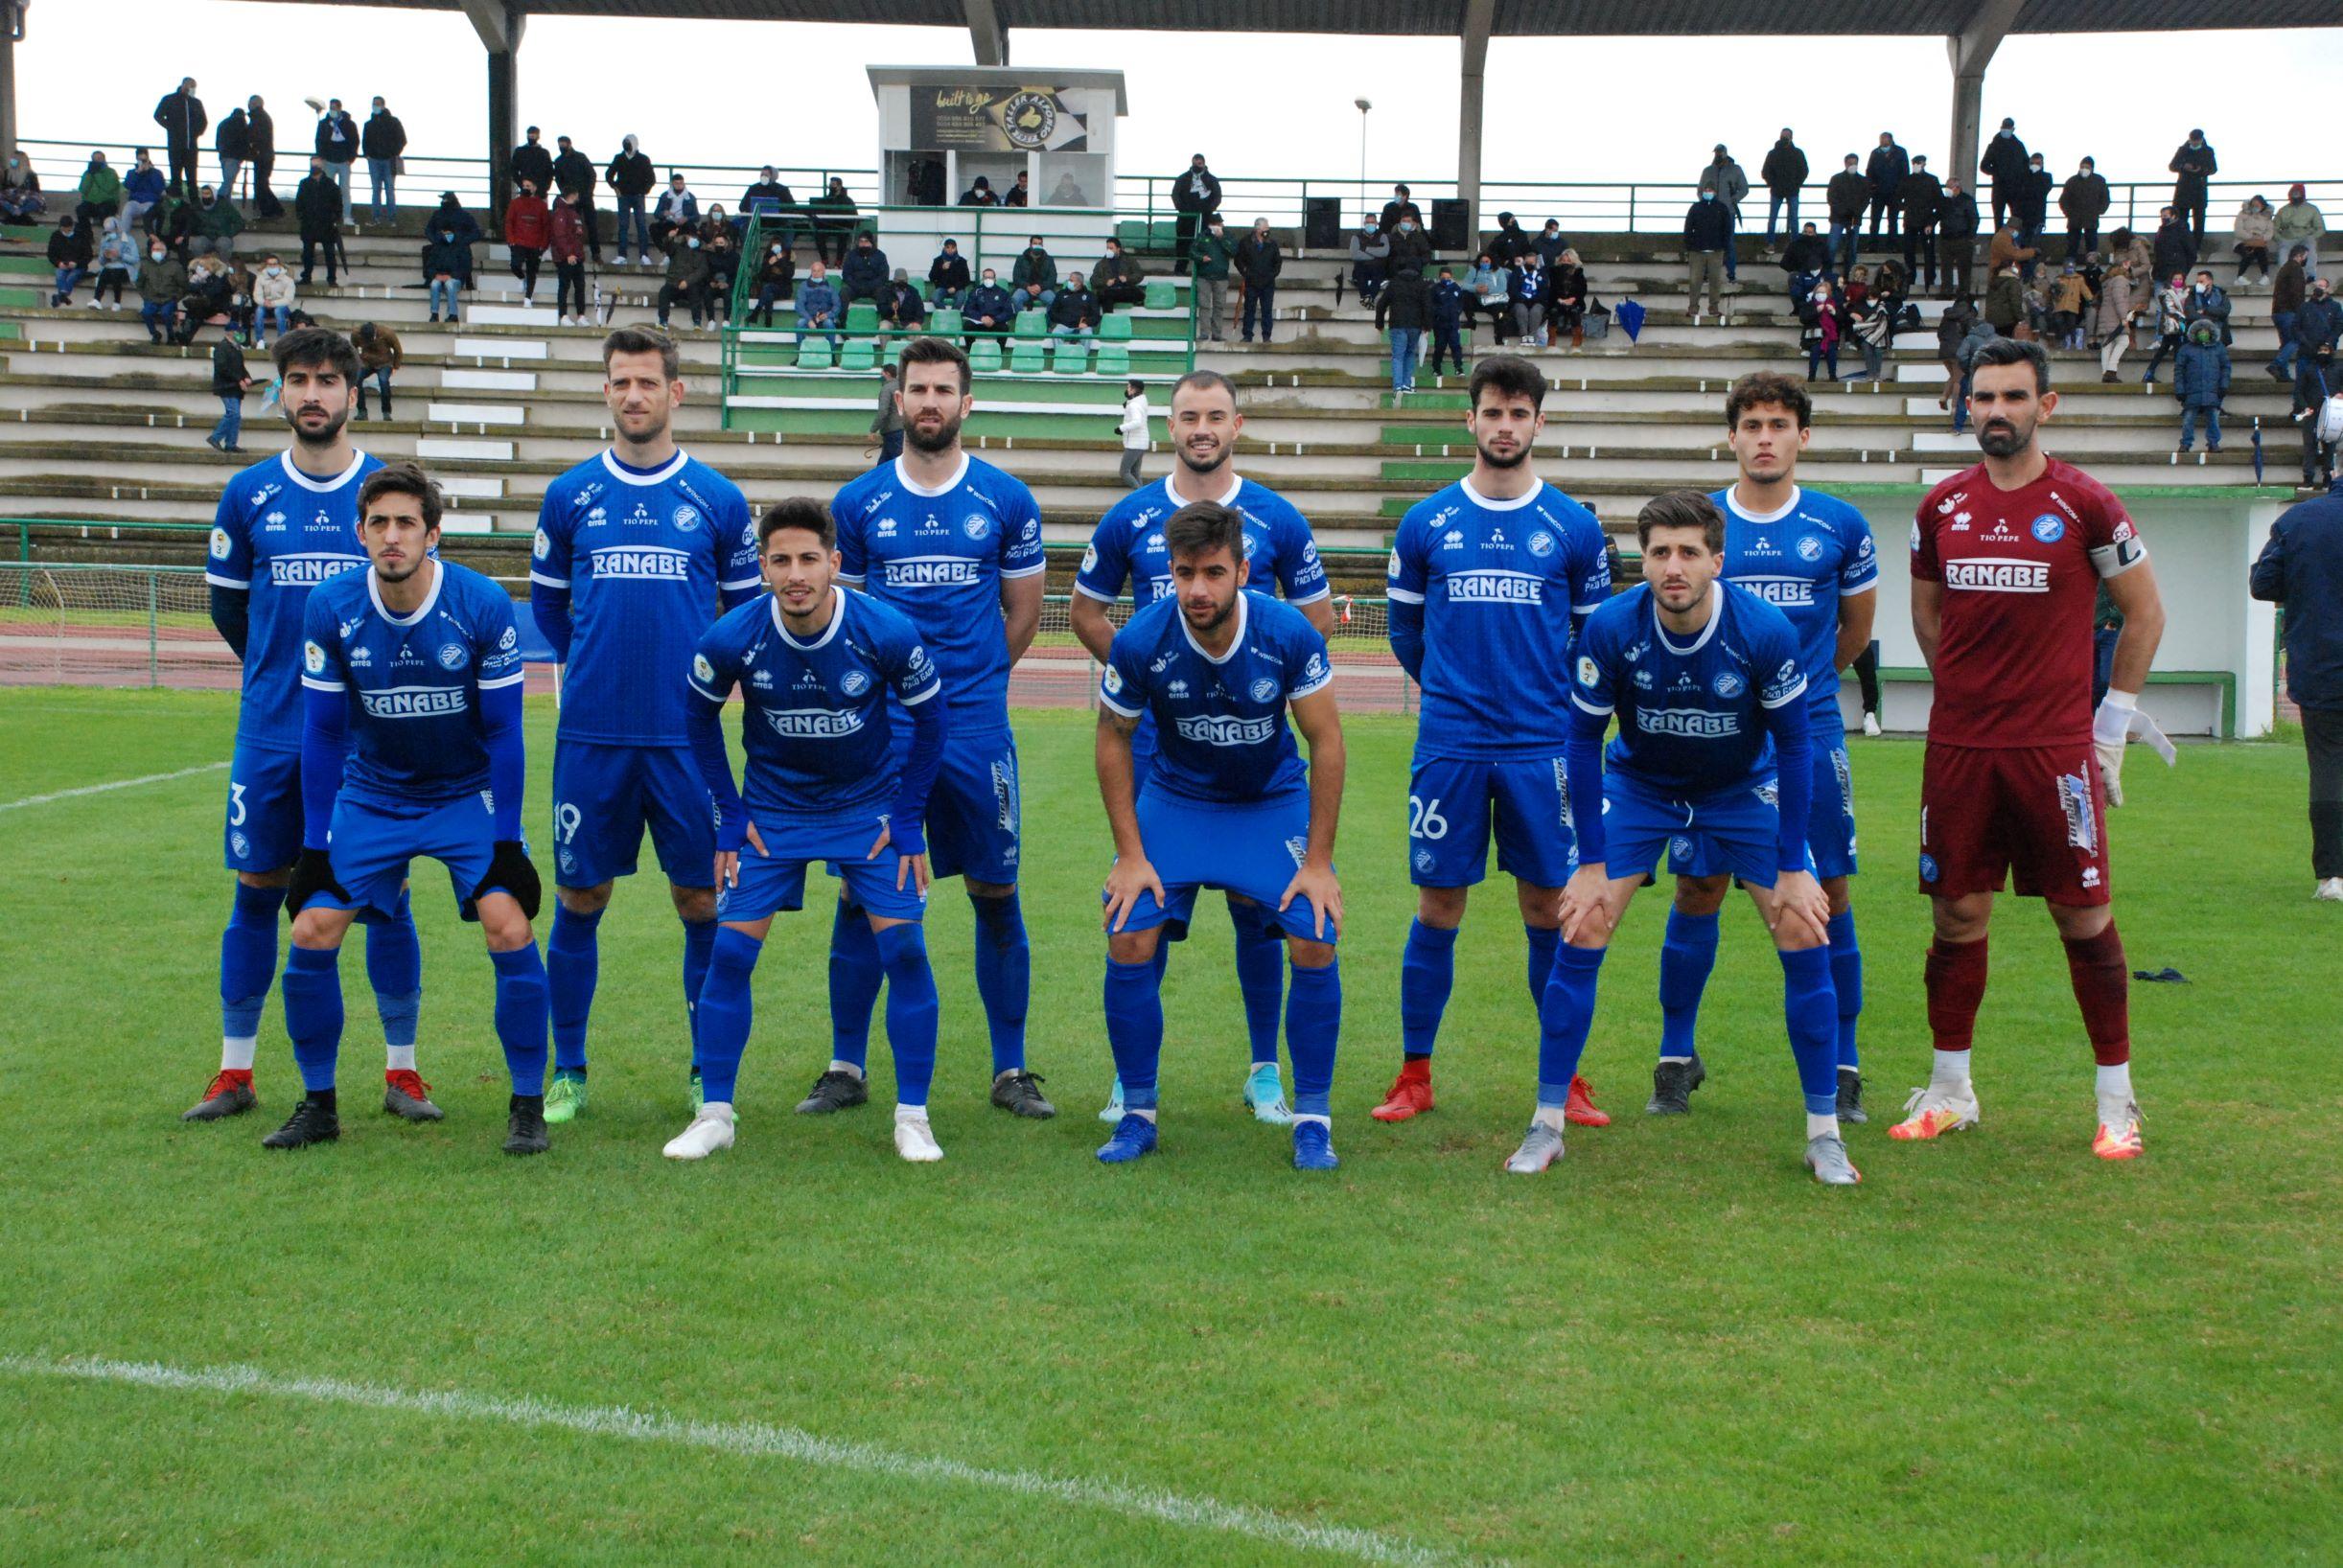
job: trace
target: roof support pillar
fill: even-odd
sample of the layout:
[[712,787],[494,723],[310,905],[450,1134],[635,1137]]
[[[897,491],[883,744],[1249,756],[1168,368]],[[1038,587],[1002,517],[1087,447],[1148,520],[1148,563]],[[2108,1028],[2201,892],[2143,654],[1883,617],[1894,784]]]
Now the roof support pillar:
[[1458,196],[1467,204],[1468,249],[1477,246],[1480,230],[1479,207],[1481,184],[1486,57],[1494,20],[1494,0],[1465,0],[1461,36]]
[[28,0],[0,0],[0,146],[14,150],[17,145],[17,110],[13,60],[13,44],[23,37]]
[[980,66],[1007,66],[1009,62],[1009,49],[1007,30],[1000,22],[994,0],[963,0],[963,10],[971,36],[975,63]]
[[518,52],[525,27],[526,15],[518,0],[463,0],[463,6],[487,52],[488,81],[487,127],[490,196],[489,228],[500,233],[501,216],[512,196],[509,157],[521,141],[518,108]]
[[1983,89],[1986,66],[2018,16],[2024,0],[1981,0],[1963,32],[1946,37],[1954,82],[1949,158],[1944,177],[1960,177],[1967,189],[1976,189],[1981,142]]

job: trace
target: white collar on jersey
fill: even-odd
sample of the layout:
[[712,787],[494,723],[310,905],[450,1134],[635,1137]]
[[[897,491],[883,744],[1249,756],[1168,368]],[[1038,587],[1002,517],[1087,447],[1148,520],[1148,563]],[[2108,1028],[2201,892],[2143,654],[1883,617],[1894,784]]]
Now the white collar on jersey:
[[911,479],[900,456],[894,461],[894,472],[897,482],[912,495],[931,498],[943,496],[959,486],[966,478],[969,468],[969,459],[963,451],[959,467],[943,485],[934,488],[923,487]]
[[1542,478],[1535,480],[1532,488],[1521,496],[1504,499],[1494,499],[1483,496],[1473,487],[1468,477],[1457,482],[1465,495],[1475,506],[1485,510],[1502,512],[1516,510],[1528,505],[1540,497],[1545,486]]
[[[1226,490],[1221,496],[1207,498],[1223,507],[1235,507],[1243,481],[1241,475],[1232,473]],[[1176,465],[1172,473],[1167,474],[1163,482],[1168,500],[1175,507],[1188,503],[1172,481],[1179,472]]]
[[846,596],[844,590],[833,585],[833,611],[827,625],[821,635],[809,643],[800,641],[790,633],[783,618],[778,596],[770,594],[772,621],[777,633],[786,644],[794,649],[810,652],[826,646],[838,633],[846,617]]
[[356,450],[350,463],[340,473],[329,479],[319,480],[301,473],[292,462],[289,449],[279,456],[282,471],[290,482],[310,492],[323,494],[336,492],[353,480],[367,458],[367,453]]
[[1217,666],[1226,665],[1243,646],[1249,620],[1249,606],[1246,592],[1241,588],[1238,595],[1236,608],[1237,629],[1226,652],[1218,657],[1210,654],[1196,639],[1185,617],[1184,611],[1180,612],[1181,629],[1190,646],[1209,662]]
[[435,559],[427,557],[427,562],[434,568],[432,585],[420,608],[410,615],[402,617],[389,611],[381,597],[376,568],[370,565],[367,569],[367,589],[374,610],[383,620],[396,627],[406,628],[417,625],[424,621],[435,607],[447,579],[447,569]]
[[1712,580],[1708,592],[1711,611],[1704,629],[1690,643],[1681,645],[1671,640],[1664,625],[1658,616],[1659,605],[1656,590],[1652,596],[1651,605],[1655,634],[1664,649],[1679,656],[1697,653],[1714,636],[1724,618],[1724,598],[1720,589],[1721,580]]
[[1749,511],[1738,503],[1736,494],[1738,484],[1725,487],[1726,508],[1730,515],[1743,520],[1757,523],[1770,523],[1782,520],[1797,509],[1802,498],[1802,488],[1793,484],[1788,499],[1778,508],[1770,513],[1760,514]]
[[612,477],[622,483],[635,486],[648,486],[660,484],[673,478],[688,461],[687,455],[681,448],[668,462],[647,473],[630,471],[616,460],[613,451],[607,448],[602,454],[603,465]]

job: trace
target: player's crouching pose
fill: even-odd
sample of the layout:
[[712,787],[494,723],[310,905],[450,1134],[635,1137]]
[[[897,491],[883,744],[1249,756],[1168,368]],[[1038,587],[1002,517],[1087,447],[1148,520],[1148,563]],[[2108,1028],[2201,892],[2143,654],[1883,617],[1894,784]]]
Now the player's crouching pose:
[[[1212,501],[1184,505],[1163,526],[1175,591],[1139,611],[1113,639],[1102,685],[1096,763],[1117,855],[1103,891],[1108,946],[1103,1007],[1125,1112],[1097,1158],[1111,1164],[1135,1161],[1155,1148],[1159,1062],[1164,1027],[1156,953],[1168,927],[1187,924],[1200,888],[1215,888],[1269,912],[1287,935],[1292,974],[1286,1023],[1293,1068],[1293,1163],[1300,1169],[1334,1169],[1329,1100],[1341,1012],[1335,947],[1344,910],[1332,858],[1346,765],[1326,642],[1297,609],[1246,588],[1245,527],[1239,512]],[[1160,749],[1144,793],[1136,792],[1131,739],[1145,712],[1155,715]],[[1307,777],[1284,714],[1288,707],[1311,746]]]
[[[1619,917],[1671,842],[1683,839],[1748,887],[1776,943],[1785,976],[1784,1012],[1807,1111],[1806,1163],[1820,1182],[1850,1186],[1860,1180],[1839,1134],[1836,1066],[1837,1005],[1826,944],[1827,909],[1806,844],[1812,780],[1806,675],[1796,632],[1782,612],[1752,592],[1721,581],[1726,522],[1712,499],[1678,491],[1651,500],[1637,517],[1645,583],[1595,611],[1577,644],[1570,734],[1564,753],[1581,859],[1561,898],[1563,944],[1543,1001],[1538,1105],[1529,1133],[1506,1167],[1517,1174],[1538,1173],[1562,1155],[1565,1099],[1591,1024],[1599,967]],[[1620,731],[1605,754],[1602,734],[1615,712]]]
[[302,681],[307,693],[302,759],[303,845],[290,887],[293,943],[282,984],[287,1026],[308,1095],[265,1146],[289,1149],[338,1138],[334,1073],[344,1015],[337,963],[340,944],[361,909],[386,913],[399,906],[411,858],[428,855],[446,865],[464,917],[480,923],[496,971],[495,1025],[512,1080],[505,1152],[529,1155],[548,1148],[543,1107],[547,1025],[545,974],[531,928],[541,891],[520,830],[525,769],[522,726],[523,667],[510,598],[478,572],[432,558],[442,513],[436,487],[415,467],[396,464],[369,476],[359,495],[360,533],[370,565],[335,576],[312,591],[306,610]]
[[[902,1159],[921,1164],[942,1159],[926,1109],[936,1056],[938,1000],[921,927],[930,877],[922,823],[943,751],[947,724],[938,669],[909,619],[872,597],[841,589],[835,524],[822,504],[799,497],[773,505],[756,524],[761,569],[772,593],[726,613],[707,632],[691,663],[690,746],[715,806],[719,930],[697,1012],[704,1102],[692,1122],[663,1148],[670,1159],[699,1159],[734,1142],[734,1085],[752,1023],[751,976],[775,913],[801,909],[808,865],[833,863],[854,906],[866,914],[887,982],[887,1029],[897,1072],[894,1144]],[[742,689],[745,788],[736,790],[720,727],[722,707],[735,684]],[[908,749],[894,749],[891,691],[913,728]]]

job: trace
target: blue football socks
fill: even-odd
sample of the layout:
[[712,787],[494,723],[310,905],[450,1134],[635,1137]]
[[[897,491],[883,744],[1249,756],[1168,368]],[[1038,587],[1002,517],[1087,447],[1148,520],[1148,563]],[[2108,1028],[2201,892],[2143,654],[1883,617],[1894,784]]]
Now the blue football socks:
[[763,944],[759,939],[727,926],[719,926],[713,940],[709,969],[702,990],[698,1011],[697,1041],[704,1102],[730,1104],[733,1099],[737,1073],[754,1021],[750,980]]
[[220,968],[224,1068],[251,1069],[253,1046],[267,996],[276,969],[278,935],[275,922],[288,895],[285,888],[248,886],[240,881],[236,885],[231,915],[222,933]]
[[554,1065],[557,1071],[582,1072],[587,1069],[587,1035],[590,1013],[598,980],[597,928],[604,912],[579,913],[557,902],[545,957],[547,976]]
[[1566,944],[1559,947],[1551,980],[1543,997],[1540,1011],[1541,1033],[1537,1095],[1539,1107],[1559,1112],[1567,1102],[1569,1088],[1588,1040],[1594,1012],[1598,974],[1607,950],[1581,948]]
[[926,1106],[936,1060],[939,1001],[920,924],[903,922],[872,934],[887,982],[887,1026],[896,1072],[898,1106],[918,1108]]
[[338,949],[306,949],[296,946],[290,950],[281,985],[288,1032],[306,1091],[332,1091],[335,1087],[336,1057],[345,1017],[338,970]]
[[1274,1065],[1278,1060],[1279,1019],[1284,998],[1286,944],[1280,931],[1266,910],[1258,904],[1241,905],[1231,901],[1229,911],[1235,933],[1236,969],[1246,1020],[1252,1063]]
[[1341,993],[1337,960],[1316,969],[1294,965],[1286,1020],[1288,1049],[1292,1057],[1294,1095],[1292,1105],[1295,1116],[1328,1118],[1340,1022]]
[[388,1051],[409,1053],[405,1062],[411,1066],[419,1021],[422,957],[408,893],[403,889],[393,912],[367,925],[364,960]]
[[1031,986],[1031,953],[1017,892],[1013,889],[1002,898],[970,896],[976,918],[974,965],[977,987],[986,1015],[994,1074],[1022,1070],[1025,1065],[1025,1036]]
[[842,898],[836,906],[829,957],[828,980],[833,1038],[832,1057],[861,1072],[867,1068],[870,1021],[884,977],[878,949],[864,911]]
[[1420,918],[1412,921],[1403,955],[1401,976],[1401,1009],[1403,1053],[1410,1057],[1431,1055],[1441,1021],[1452,988],[1456,930],[1427,926]]
[[1107,1032],[1126,1111],[1153,1113],[1157,1105],[1158,1068],[1164,1026],[1158,968],[1152,960],[1126,963],[1108,958],[1102,994]]
[[1660,956],[1659,991],[1663,1019],[1659,1055],[1662,1058],[1689,1058],[1697,1055],[1697,1018],[1704,991],[1717,958],[1720,921],[1718,913],[1692,914],[1671,908],[1667,920]]
[[1779,954],[1784,975],[1784,1015],[1808,1114],[1819,1116],[1835,1114],[1837,1107],[1837,996],[1831,975],[1831,955],[1825,947]]
[[1837,1004],[1837,1067],[1850,1070],[1858,1068],[1857,1026],[1863,1004],[1863,963],[1851,910],[1830,917],[1828,924],[1830,965]]
[[548,991],[546,971],[541,955],[533,939],[517,950],[490,954],[495,970],[494,1026],[506,1060],[514,1095],[535,1096],[544,1095],[547,1058]]

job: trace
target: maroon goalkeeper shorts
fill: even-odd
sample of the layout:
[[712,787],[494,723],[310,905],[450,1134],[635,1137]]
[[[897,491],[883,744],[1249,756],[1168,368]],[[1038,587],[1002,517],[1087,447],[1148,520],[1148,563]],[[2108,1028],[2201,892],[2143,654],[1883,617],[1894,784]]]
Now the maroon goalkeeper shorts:
[[1931,742],[1925,750],[1918,880],[1921,892],[1946,899],[2003,888],[2006,875],[2014,873],[2015,893],[2070,906],[2105,905],[2110,897],[2103,790],[2090,742],[2068,746],[2014,749],[1969,748]]

